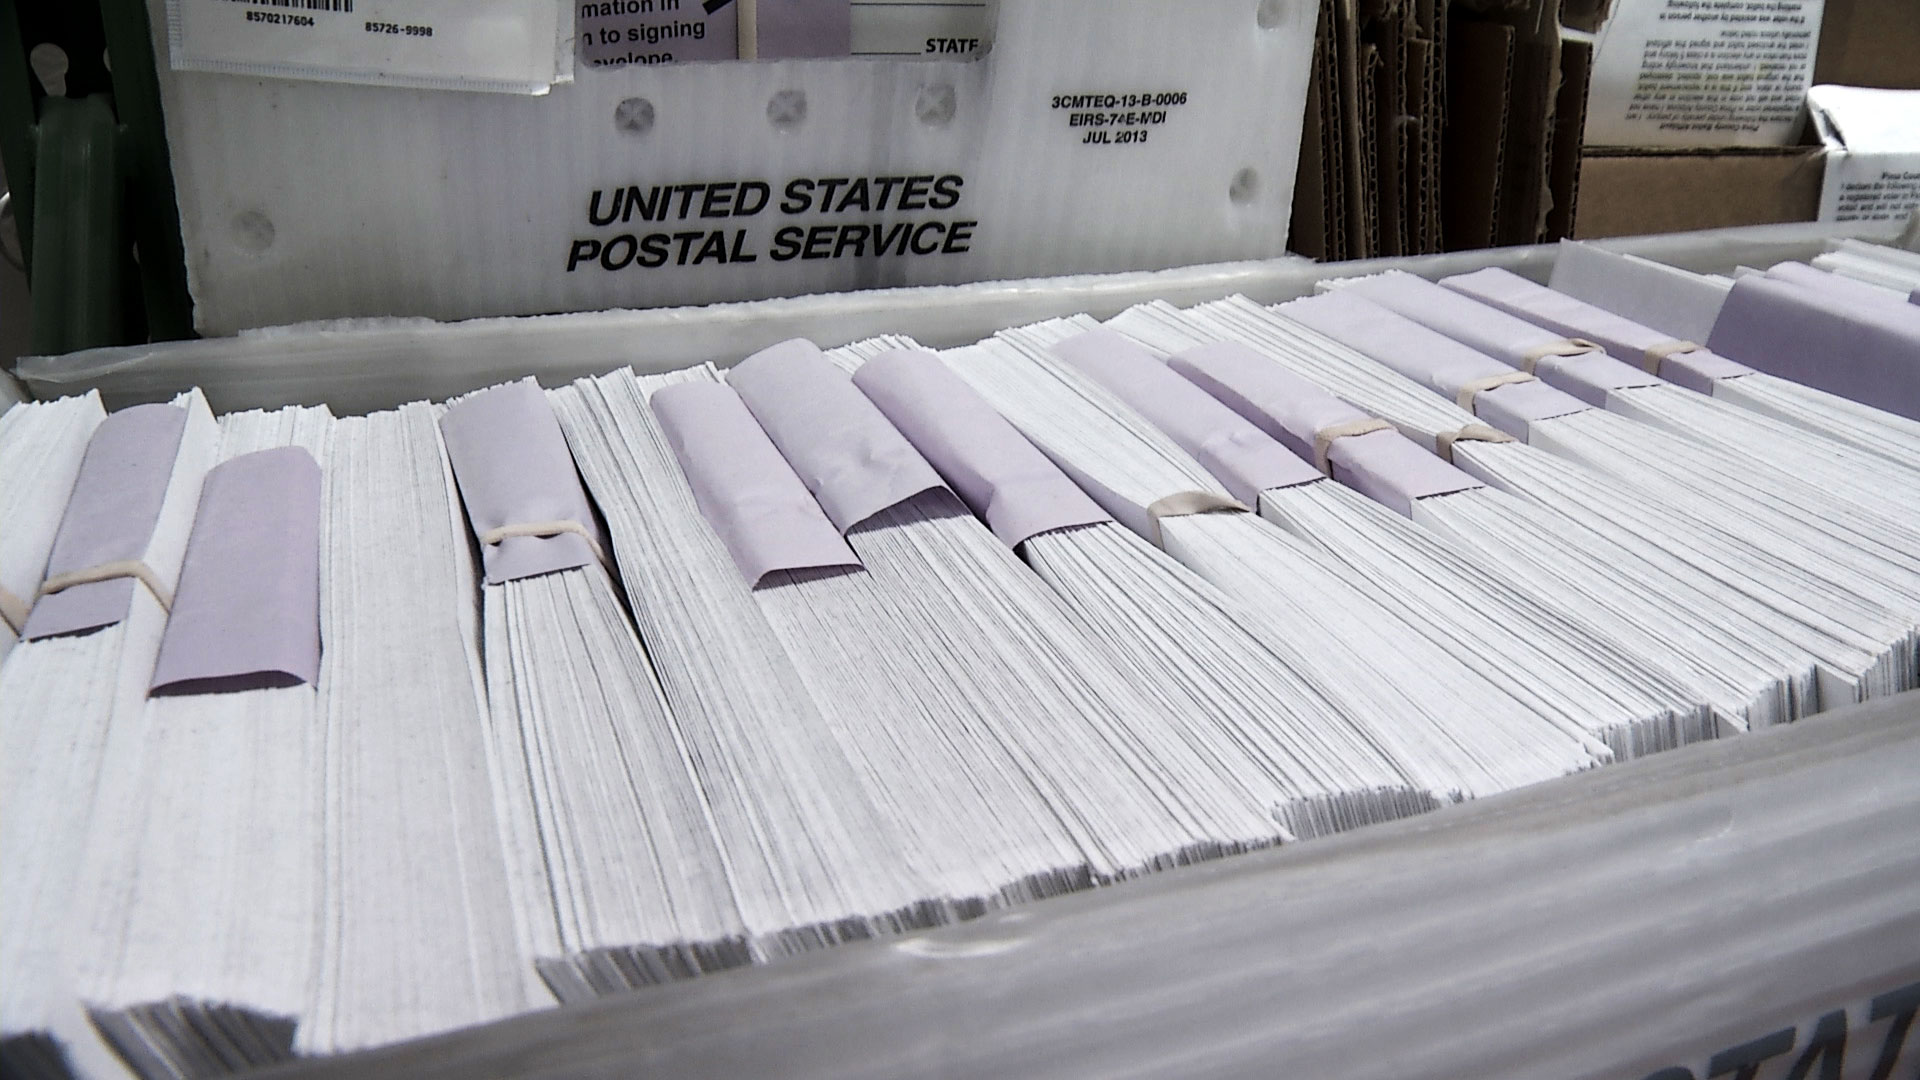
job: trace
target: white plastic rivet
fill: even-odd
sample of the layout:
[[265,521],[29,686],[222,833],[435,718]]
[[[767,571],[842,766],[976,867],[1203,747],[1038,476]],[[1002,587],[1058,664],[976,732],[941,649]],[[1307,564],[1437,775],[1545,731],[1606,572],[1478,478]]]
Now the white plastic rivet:
[[946,83],[937,83],[921,87],[915,102],[915,115],[922,124],[932,127],[944,127],[953,119],[957,105],[957,97],[953,85]]
[[782,90],[774,94],[769,100],[767,108],[767,116],[770,123],[775,129],[785,131],[797,128],[804,121],[807,110],[807,103],[805,93],[799,90]]
[[1242,205],[1252,202],[1258,194],[1259,182],[1258,172],[1248,166],[1236,172],[1231,180],[1228,194],[1231,201]]
[[235,244],[243,251],[255,255],[262,254],[272,246],[276,232],[274,224],[264,212],[256,209],[250,209],[237,214],[231,224]]
[[655,108],[647,98],[631,97],[621,101],[616,108],[614,121],[617,130],[629,135],[642,135],[650,131],[655,121]]

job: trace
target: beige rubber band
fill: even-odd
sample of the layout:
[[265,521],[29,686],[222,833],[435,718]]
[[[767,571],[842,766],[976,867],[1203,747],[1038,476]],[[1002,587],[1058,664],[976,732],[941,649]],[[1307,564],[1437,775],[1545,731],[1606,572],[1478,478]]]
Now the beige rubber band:
[[1322,474],[1331,477],[1332,471],[1329,455],[1332,443],[1338,439],[1358,436],[1378,431],[1392,429],[1393,425],[1379,418],[1368,417],[1330,425],[1315,432],[1313,440],[1314,463]]
[[1460,407],[1474,413],[1474,400],[1479,393],[1506,385],[1526,382],[1537,381],[1535,376],[1529,373],[1520,371],[1511,371],[1503,374],[1488,376],[1468,381],[1461,386],[1456,396],[1456,401]]
[[79,585],[122,578],[132,578],[144,585],[163,609],[170,612],[172,595],[150,567],[140,560],[119,560],[99,564],[94,566],[53,576],[45,580],[39,590],[39,596],[53,595]]
[[1186,491],[1172,494],[1156,500],[1146,508],[1152,534],[1150,538],[1156,547],[1163,547],[1160,524],[1162,518],[1221,511],[1237,511],[1246,512],[1251,509],[1236,499],[1203,491]]
[[1454,462],[1453,447],[1457,441],[1481,441],[1493,443],[1507,443],[1516,441],[1513,437],[1490,426],[1482,424],[1469,424],[1456,431],[1440,433],[1436,438],[1436,448],[1439,455],[1450,464]]
[[1605,352],[1604,347],[1589,340],[1577,338],[1568,338],[1530,348],[1521,358],[1521,370],[1531,374],[1535,374],[1539,361],[1549,356],[1567,357]]
[[594,556],[605,566],[610,566],[609,561],[594,537],[581,522],[571,520],[522,523],[501,526],[488,531],[479,538],[482,546],[497,545],[506,539],[524,537],[549,538],[567,534],[579,536],[586,542]]
[[4,587],[0,587],[0,616],[13,631],[17,635],[21,633],[30,611],[30,604]]
[[1658,375],[1661,364],[1666,358],[1674,354],[1700,351],[1704,346],[1688,341],[1675,340],[1657,344],[1645,350],[1643,354],[1643,367],[1648,373]]

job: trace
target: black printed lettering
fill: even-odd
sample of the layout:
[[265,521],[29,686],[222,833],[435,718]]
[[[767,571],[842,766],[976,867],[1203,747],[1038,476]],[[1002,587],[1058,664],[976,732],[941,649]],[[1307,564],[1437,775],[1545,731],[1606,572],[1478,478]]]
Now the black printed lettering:
[[[737,217],[755,216],[765,208],[770,198],[770,189],[767,183],[755,180],[741,182],[738,195],[735,201],[733,214]],[[749,201],[757,198],[749,208]]]
[[670,238],[665,233],[651,233],[642,240],[640,247],[641,254],[636,260],[635,265],[645,268],[658,268],[666,264],[670,251]]
[[854,180],[848,187],[837,207],[835,212],[845,212],[850,209],[857,209],[864,212],[870,210],[869,187],[867,178],[862,177]]
[[601,246],[600,241],[593,239],[576,239],[572,243],[567,263],[567,272],[572,273],[583,261],[591,262],[598,257]]
[[727,217],[732,211],[732,201],[737,184],[731,182],[708,184],[699,213],[702,218]]
[[829,258],[828,249],[836,231],[833,226],[821,225],[808,229],[802,256],[803,261]]
[[853,257],[863,256],[870,226],[864,225],[846,225],[841,227],[839,237],[834,246],[833,257],[840,258],[847,254],[849,247]]
[[819,189],[819,201],[820,209],[824,212],[830,209],[833,196],[836,191],[849,183],[849,178],[841,177],[837,178],[824,178],[818,181]]
[[770,253],[772,260],[780,262],[789,261],[797,256],[801,250],[801,239],[805,232],[800,226],[784,226],[776,231]]
[[898,206],[901,211],[915,211],[927,208],[926,195],[935,178],[930,175],[909,177],[905,179]]
[[600,266],[609,271],[616,271],[624,268],[633,261],[638,247],[637,238],[631,234],[621,234],[606,242],[600,257]]
[[1916,1011],[1920,1009],[1920,982],[1875,997],[1870,1005],[1869,1020],[1874,1023],[1887,1018],[1891,1022],[1870,1080],[1891,1080],[1894,1069],[1899,1062]]
[[1795,1039],[1795,1028],[1789,1027],[1717,1053],[1710,1059],[1708,1077],[1717,1077],[1732,1073],[1735,1080],[1754,1080],[1761,1064],[1768,1059],[1787,1053],[1792,1049]]
[[622,201],[621,190],[616,188],[613,192],[611,206],[603,217],[600,212],[600,204],[604,191],[597,189],[590,196],[588,219],[593,226],[604,226],[613,223],[619,215]]
[[[939,249],[940,242],[939,235],[944,227],[941,222],[928,222],[920,225],[914,230],[910,248],[914,254],[924,255],[932,254]],[[934,240],[924,249],[921,245],[921,239],[931,229],[934,234]]]
[[813,181],[806,179],[795,179],[788,182],[784,190],[784,197],[780,207],[782,213],[791,215],[804,213],[811,209],[812,201]]
[[[1846,1012],[1842,1009],[1832,1011],[1822,1016],[1809,1036],[1807,1046],[1790,1070],[1787,1080],[1841,1080],[1847,1035]],[[1817,1061],[1821,1069],[1816,1077],[1812,1070]]]

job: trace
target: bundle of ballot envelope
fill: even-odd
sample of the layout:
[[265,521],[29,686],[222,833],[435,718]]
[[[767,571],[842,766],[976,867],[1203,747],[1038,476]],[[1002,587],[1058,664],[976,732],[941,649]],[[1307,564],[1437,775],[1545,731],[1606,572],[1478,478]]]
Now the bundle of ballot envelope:
[[0,694],[4,1048],[8,1075],[205,1076],[383,1044],[532,1010],[927,927],[1207,859],[1319,837],[1910,689],[1920,682],[1920,420],[1788,380],[1506,273],[1488,269],[1437,284],[1401,273],[1346,280],[1272,309],[1241,299],[1042,322],[938,353],[889,337],[831,350],[789,340],[722,369],[610,374],[544,390],[531,380],[360,417],[308,406],[213,416],[197,392],[104,415],[97,396],[18,404],[0,420],[0,573],[7,625]]

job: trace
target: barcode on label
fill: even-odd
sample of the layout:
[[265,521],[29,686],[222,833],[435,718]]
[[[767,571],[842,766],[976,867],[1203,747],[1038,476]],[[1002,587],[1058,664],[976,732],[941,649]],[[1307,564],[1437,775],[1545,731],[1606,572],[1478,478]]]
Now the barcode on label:
[[353,12],[353,0],[228,0],[232,2],[261,7],[349,13]]

